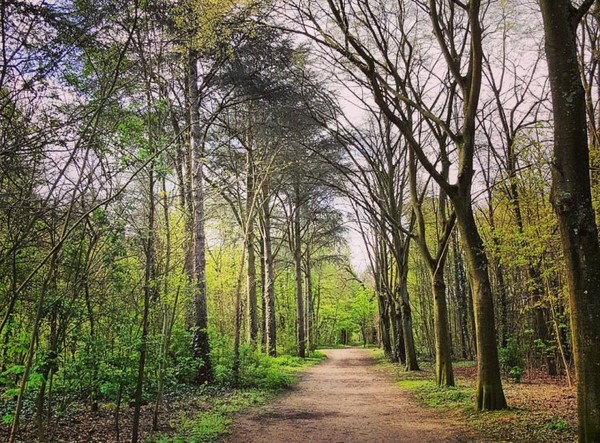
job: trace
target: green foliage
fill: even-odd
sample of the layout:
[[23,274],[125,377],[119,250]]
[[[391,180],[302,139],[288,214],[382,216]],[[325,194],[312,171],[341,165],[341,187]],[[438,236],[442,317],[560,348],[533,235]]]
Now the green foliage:
[[[317,352],[309,354],[308,358],[304,359],[295,356],[287,355],[272,357],[257,351],[250,346],[244,344],[240,349],[240,373],[237,387],[248,389],[256,388],[268,391],[280,390],[289,387],[295,380],[293,373],[299,369],[316,363],[325,358],[324,354]],[[214,370],[215,382],[227,386],[231,385],[233,381],[233,345],[229,339],[211,328],[210,333],[212,348],[211,354]]]
[[219,390],[211,389],[199,396],[196,401],[202,404],[202,411],[192,415],[184,414],[171,424],[176,430],[176,434],[159,436],[151,441],[157,443],[207,443],[216,441],[228,432],[231,424],[233,415],[250,407],[265,403],[270,397],[270,392],[258,389],[240,390]]
[[252,35],[253,21],[239,20],[245,15],[259,12],[262,5],[267,3],[260,0],[186,0],[179,3],[176,9],[175,22],[181,34],[189,38],[187,45],[196,50],[209,54],[229,43],[231,38],[236,34]]
[[547,429],[556,431],[560,432],[564,432],[568,430],[569,426],[567,422],[563,420],[556,418],[546,423],[546,427]]
[[499,350],[499,360],[502,371],[512,380],[517,383],[520,383],[523,372],[524,363],[523,356],[523,352],[517,341],[513,338],[509,338],[505,347],[501,347]]
[[198,368],[203,363],[194,359],[190,345],[192,341],[192,333],[184,324],[178,323],[173,326],[171,338],[167,375],[167,383],[174,385],[178,383],[192,383]]
[[179,435],[175,437],[161,437],[156,440],[156,443],[207,443],[215,441],[219,437],[225,434],[233,419],[227,417],[222,411],[216,410],[202,413],[199,416],[192,419],[188,418],[184,418],[178,423]]
[[321,311],[322,325],[319,346],[328,347],[335,347],[341,344],[341,332],[345,331],[350,338],[349,345],[363,345],[366,337],[367,345],[370,341],[370,334],[375,326],[375,319],[377,307],[373,292],[354,279],[349,279],[346,271],[340,268],[334,263],[324,263],[320,268],[319,288],[321,295]]
[[324,354],[318,352],[310,353],[308,358],[303,359],[299,357],[287,355],[276,357],[270,357],[264,354],[254,353],[248,355],[245,360],[246,366],[242,365],[241,382],[242,386],[248,388],[258,388],[268,390],[277,390],[286,388],[292,385],[295,380],[294,372],[311,365],[317,363],[325,358]]
[[401,388],[415,392],[416,396],[426,404],[432,406],[442,408],[450,407],[451,408],[465,408],[472,404],[474,395],[474,390],[458,386],[452,387],[438,387],[434,381],[428,380],[403,380],[398,383]]
[[251,407],[265,403],[274,393],[291,385],[296,379],[294,372],[302,368],[318,363],[325,358],[324,354],[317,352],[310,354],[308,358],[304,359],[288,355],[276,357],[269,357],[246,348],[242,351],[242,385],[234,390],[227,385],[210,387],[204,390],[197,400],[203,405],[202,412],[192,416],[186,415],[179,418],[172,426],[177,430],[175,435],[163,436],[156,439],[156,443],[181,443],[196,442],[201,443],[214,442],[227,433],[232,422],[232,415]]
[[555,355],[556,353],[556,347],[553,343],[545,342],[544,340],[540,339],[536,339],[535,338],[534,343],[535,348],[540,355],[546,357],[551,357]]
[[212,441],[224,433],[227,429],[231,422],[231,418],[225,416],[220,412],[209,412],[201,414],[201,415],[197,425],[187,441],[192,442],[207,442]]
[[516,367],[512,367],[508,373],[508,378],[511,380],[516,383],[520,383],[523,374],[523,370],[521,367],[515,366]]
[[240,386],[246,388],[256,388],[273,390],[282,389],[288,387],[292,384],[293,379],[289,373],[283,369],[284,367],[271,357],[251,351],[249,348],[245,348],[242,352],[240,379]]

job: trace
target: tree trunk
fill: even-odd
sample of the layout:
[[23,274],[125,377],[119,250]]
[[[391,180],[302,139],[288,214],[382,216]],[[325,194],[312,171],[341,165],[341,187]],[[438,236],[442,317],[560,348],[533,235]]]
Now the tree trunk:
[[[89,324],[90,330],[90,343],[92,348],[87,350],[88,353],[95,356],[97,355],[96,348],[96,331],[94,314],[91,303],[91,298],[89,288],[89,251],[88,254],[88,258],[86,261],[86,272],[85,279],[83,284],[84,288],[84,293]],[[92,374],[92,385],[90,395],[90,401],[91,403],[90,408],[92,413],[98,413],[98,401],[100,390],[98,373],[99,369],[97,364],[95,363]]]
[[319,268],[317,280],[317,284],[315,297],[314,322],[314,340],[315,346],[318,346],[320,341],[320,318],[321,296],[321,287],[322,269],[320,266]]
[[196,383],[199,385],[212,380],[212,369],[210,357],[210,348],[207,328],[208,326],[206,283],[206,250],[206,242],[204,212],[204,201],[203,150],[201,141],[199,103],[197,59],[195,52],[190,50],[188,62],[189,78],[190,121],[191,127],[190,147],[193,157],[194,169],[193,186],[194,208],[194,269],[195,273],[194,302],[193,351],[194,359],[201,361],[196,377]]
[[468,307],[469,321],[469,325],[470,335],[469,333],[470,345],[475,359],[477,359],[478,352],[477,349],[476,331],[475,316],[472,286],[468,278],[466,280],[466,288],[467,290],[466,295],[466,299]]
[[263,231],[264,247],[265,277],[265,289],[264,293],[265,299],[265,313],[264,311],[265,323],[266,349],[268,355],[276,356],[276,330],[275,307],[275,284],[274,263],[272,249],[271,224],[268,202],[263,203],[263,213],[264,233]]
[[456,301],[458,304],[458,312],[460,332],[460,342],[463,360],[473,360],[473,350],[471,347],[471,341],[469,331],[469,318],[471,310],[469,304],[470,295],[467,292],[467,283],[465,279],[465,271],[462,259],[462,254],[459,248],[457,238],[459,237],[455,234],[452,241],[452,245],[454,260],[454,291],[456,295]]
[[134,409],[132,431],[132,443],[137,443],[139,434],[139,425],[142,402],[142,394],[146,359],[147,355],[149,324],[149,312],[151,300],[155,291],[155,256],[154,252],[155,210],[154,177],[154,160],[149,165],[148,177],[149,175],[148,194],[149,199],[148,216],[148,223],[146,237],[146,258],[144,281],[143,313],[142,320],[142,333],[140,345],[140,354],[138,364],[138,371],[134,398],[135,402]]
[[266,302],[267,298],[266,291],[266,276],[265,253],[265,242],[261,232],[261,235],[258,240],[259,247],[260,261],[259,259],[260,267],[260,279],[261,295],[260,293],[261,311],[262,313],[260,321],[261,347],[261,351],[266,352],[267,337],[266,334]]
[[297,352],[299,357],[305,358],[306,354],[305,323],[304,316],[304,304],[302,286],[303,277],[302,272],[301,234],[300,201],[300,187],[299,183],[295,183],[295,197],[296,201],[293,224],[294,236],[294,249],[293,253],[295,265],[295,283],[296,301],[297,319],[296,317]]
[[399,289],[400,295],[399,293],[401,315],[402,333],[404,340],[406,363],[405,367],[407,371],[420,371],[417,359],[413,332],[412,315],[409,299],[407,285],[406,276],[404,276]]
[[545,48],[547,57],[552,93],[554,121],[554,148],[551,201],[558,217],[566,266],[572,332],[577,383],[577,398],[580,442],[600,442],[600,347],[600,247],[598,241],[598,232],[591,197],[589,171],[589,151],[586,122],[585,95],[580,76],[577,54],[577,24],[585,11],[583,6],[576,10],[569,0],[540,0],[544,23],[546,42]]
[[153,412],[152,423],[152,429],[155,433],[158,429],[158,418],[161,404],[163,400],[164,382],[164,375],[166,367],[166,363],[167,357],[169,336],[168,332],[170,328],[170,321],[168,308],[165,303],[163,315],[162,336],[162,340],[159,355],[159,360],[157,372],[157,393]]
[[436,364],[436,381],[438,386],[454,386],[454,380],[451,355],[450,339],[446,295],[446,286],[444,278],[443,265],[436,270],[434,269],[432,273],[432,287],[434,295],[434,310],[435,332]]
[[305,282],[306,301],[305,304],[305,330],[307,346],[307,350],[310,351],[315,347],[313,336],[313,307],[311,266],[312,266],[310,254],[310,249],[307,244],[306,257]]
[[529,263],[528,270],[529,277],[533,286],[532,294],[534,313],[536,338],[543,343],[542,352],[543,352],[542,359],[546,363],[548,375],[553,376],[557,375],[555,352],[549,353],[546,348],[553,338],[548,325],[551,317],[550,310],[544,300],[544,295],[542,279],[538,269],[531,263]]
[[20,416],[27,385],[32,368],[41,325],[44,314],[44,302],[45,304],[49,284],[57,265],[58,255],[58,250],[52,254],[50,261],[48,276],[43,281],[36,307],[36,312],[33,323],[33,329],[26,356],[26,360],[23,374],[21,380],[16,404],[8,441],[10,443],[14,443],[16,439],[20,422]]
[[[148,209],[147,230],[145,234],[145,262],[142,331],[140,342],[140,354],[138,364],[138,371],[134,396],[134,407],[132,431],[132,443],[137,443],[139,434],[139,426],[142,402],[142,395],[148,346],[150,303],[156,296],[156,287],[155,226],[156,208],[155,185],[155,163],[153,159],[148,166]],[[151,156],[155,155],[154,132],[151,113],[152,106],[151,86],[148,75],[146,78],[147,123],[147,129],[148,145]]]
[[255,236],[253,230],[253,222],[250,224],[246,239],[247,257],[247,310],[248,336],[250,343],[255,344],[258,336],[257,293],[256,268],[256,256],[254,248]]
[[392,359],[392,349],[390,337],[390,322],[389,311],[385,295],[381,294],[379,291],[377,295],[378,300],[379,314],[379,325],[381,345],[383,349],[385,355],[388,359]]
[[388,279],[387,274],[388,269],[385,264],[386,260],[386,249],[381,239],[376,245],[374,255],[373,263],[372,263],[375,282],[375,288],[378,300],[380,338],[382,347],[384,351],[384,355],[392,362],[397,362],[398,358],[393,347],[394,330],[393,315],[391,312],[391,303],[388,295],[386,283]]
[[162,275],[163,283],[163,296],[166,300],[163,304],[163,314],[162,339],[159,356],[159,360],[157,380],[157,393],[153,415],[152,424],[153,431],[158,431],[158,419],[160,407],[163,401],[164,379],[167,363],[167,358],[169,350],[172,328],[175,322],[176,313],[179,294],[179,286],[177,289],[172,311],[169,308],[166,298],[169,292],[169,284],[171,261],[171,229],[169,217],[169,202],[165,176],[162,180],[163,210],[163,215],[165,226],[165,256],[164,271]]
[[[42,377],[42,381],[38,393],[36,400],[36,424],[38,431],[38,440],[41,442],[47,442],[45,431],[44,418],[45,396],[48,382],[51,378],[57,364],[58,352],[57,312],[53,307],[50,317],[50,335],[48,345],[48,352],[44,361],[41,373]],[[56,288],[56,281],[53,276],[52,282],[52,286]]]
[[[508,303],[506,287],[504,279],[504,273],[502,265],[498,259],[494,266],[494,270],[499,301],[500,301],[500,317],[501,322],[500,333],[500,347],[506,347],[509,336],[508,311]],[[494,244],[499,247],[499,241],[494,233]]]
[[412,315],[407,287],[408,269],[409,238],[403,242],[398,231],[392,232],[393,238],[394,254],[395,262],[397,267],[396,282],[396,302],[400,313],[400,317],[403,340],[405,349],[404,353],[406,358],[406,370],[419,370],[415,347],[412,323]]
[[242,306],[241,297],[243,274],[244,268],[246,249],[243,250],[240,268],[236,284],[234,310],[235,308],[234,329],[234,340],[232,368],[232,381],[234,386],[239,385],[240,377],[240,349],[241,339],[242,317]]
[[399,304],[392,299],[389,304],[390,308],[390,312],[393,319],[392,321],[394,336],[394,357],[393,362],[399,363],[402,365],[406,365],[407,360],[406,357],[406,349],[404,341],[403,331],[402,324],[402,314],[401,309]]
[[[449,328],[444,271],[448,243],[454,226],[454,217],[448,220],[445,213],[446,209],[447,197],[444,191],[440,189],[437,213],[437,220],[442,232],[437,234],[437,249],[434,254],[431,253],[427,243],[427,231],[421,203],[417,190],[417,165],[414,153],[410,151],[409,158],[409,181],[412,207],[416,222],[416,241],[429,274],[433,299],[436,370],[436,381],[439,386],[454,386],[454,380],[451,357],[450,333]],[[443,162],[442,175],[447,179],[449,168],[449,162]]]
[[478,359],[477,406],[478,410],[494,410],[503,409],[507,406],[502,387],[498,357],[494,316],[493,299],[488,273],[489,265],[483,242],[479,234],[471,205],[470,198],[466,197],[461,198],[455,197],[453,201],[467,263],[467,268],[471,285],[474,313]]
[[248,145],[246,165],[246,178],[247,198],[246,205],[247,229],[246,238],[247,276],[247,308],[248,336],[251,343],[255,345],[258,335],[257,298],[256,267],[254,225],[255,215],[254,167],[251,146]]
[[467,285],[465,279],[465,274],[462,262],[462,256],[458,246],[457,237],[455,234],[453,241],[454,274],[455,294],[458,306],[458,312],[462,358],[466,360],[471,360],[474,358],[470,342],[468,320],[470,311],[468,302]]

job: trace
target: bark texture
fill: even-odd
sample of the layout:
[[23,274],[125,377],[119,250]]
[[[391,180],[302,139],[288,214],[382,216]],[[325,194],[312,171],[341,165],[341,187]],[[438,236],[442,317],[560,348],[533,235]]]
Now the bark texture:
[[577,382],[577,398],[580,442],[600,442],[600,249],[598,241],[598,232],[592,205],[589,172],[589,152],[585,104],[585,94],[580,76],[577,55],[577,26],[583,15],[593,2],[584,2],[578,10],[567,0],[541,0],[540,4],[543,16],[546,40],[545,45],[551,83],[554,120],[554,150],[551,200],[559,221],[562,244],[566,264],[573,343]]
[[488,271],[488,261],[483,242],[478,232],[469,197],[468,201],[453,199],[459,228],[467,262],[467,268],[472,291],[476,337],[476,343],[478,358],[477,406],[478,410],[494,410],[503,409],[507,406],[501,382],[496,338],[493,301]]

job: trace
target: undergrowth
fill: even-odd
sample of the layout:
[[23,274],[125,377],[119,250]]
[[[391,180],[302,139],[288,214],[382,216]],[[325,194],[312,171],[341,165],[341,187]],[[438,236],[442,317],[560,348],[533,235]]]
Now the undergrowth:
[[280,391],[290,387],[297,381],[299,371],[304,368],[316,364],[326,358],[323,353],[317,351],[312,353],[305,359],[287,355],[276,357],[270,357],[260,354],[244,355],[245,364],[241,373],[239,387],[233,388],[230,384],[229,380],[224,377],[224,371],[217,373],[217,385],[209,387],[197,395],[193,402],[196,406],[194,412],[183,413],[179,416],[173,418],[169,424],[170,428],[177,431],[155,437],[151,442],[158,443],[206,443],[213,442],[229,432],[235,414],[254,406],[262,405]]
[[423,403],[429,406],[441,408],[460,408],[469,409],[473,403],[474,399],[474,391],[463,386],[459,386],[443,388],[439,388],[433,380],[404,380],[397,383],[402,388],[408,390],[413,391],[416,397],[420,399]]

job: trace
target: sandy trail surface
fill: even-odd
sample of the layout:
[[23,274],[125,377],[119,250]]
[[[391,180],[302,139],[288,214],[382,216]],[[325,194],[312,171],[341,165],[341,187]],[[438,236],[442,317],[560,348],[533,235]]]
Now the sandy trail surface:
[[238,416],[235,421],[233,431],[224,441],[228,443],[266,443],[325,442],[329,443],[374,442],[483,442],[450,417],[443,417],[438,412],[418,405],[409,394],[396,387],[388,376],[374,367],[375,361],[372,351],[363,349],[324,350],[328,357],[324,362],[305,371],[299,383],[290,391],[269,404],[249,413]]

